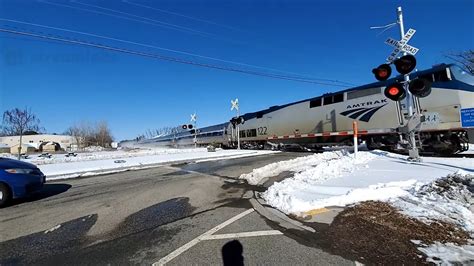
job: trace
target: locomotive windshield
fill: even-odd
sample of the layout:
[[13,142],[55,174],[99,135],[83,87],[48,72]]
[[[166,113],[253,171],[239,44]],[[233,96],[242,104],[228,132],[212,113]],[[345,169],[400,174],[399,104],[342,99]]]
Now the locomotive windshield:
[[450,67],[451,72],[455,79],[468,84],[473,85],[474,85],[474,76],[467,71],[458,66],[454,65]]

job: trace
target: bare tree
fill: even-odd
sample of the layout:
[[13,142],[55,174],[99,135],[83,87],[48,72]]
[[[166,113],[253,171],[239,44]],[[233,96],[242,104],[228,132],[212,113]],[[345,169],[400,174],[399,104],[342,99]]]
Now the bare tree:
[[81,149],[83,145],[83,141],[85,136],[84,131],[79,125],[73,125],[66,130],[64,134],[72,136],[74,139],[78,149]]
[[92,145],[104,147],[110,147],[110,145],[113,140],[112,134],[107,122],[101,121],[96,123],[84,122],[79,123],[72,126],[65,131],[65,133],[74,137],[79,149]]
[[11,136],[15,135],[19,135],[18,159],[21,160],[21,155],[22,139],[25,131],[34,131],[36,132],[40,130],[40,120],[32,113],[31,109],[27,108],[23,110],[17,108],[5,111],[3,115],[3,123],[2,130],[5,135],[9,135]]
[[104,147],[110,147],[110,145],[113,140],[110,129],[109,128],[107,122],[103,121],[101,121],[96,124],[95,131],[95,137],[99,146]]
[[462,65],[467,70],[472,74],[474,74],[474,50],[469,50],[455,53],[451,53],[445,56],[452,60]]

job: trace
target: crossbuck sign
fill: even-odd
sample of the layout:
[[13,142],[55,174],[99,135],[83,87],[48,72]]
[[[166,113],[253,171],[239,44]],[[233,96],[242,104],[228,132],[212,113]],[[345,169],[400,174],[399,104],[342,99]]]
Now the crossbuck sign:
[[195,112],[194,114],[189,115],[191,116],[191,122],[196,122],[197,118],[197,116]]
[[232,104],[231,110],[235,110],[233,109],[239,110],[239,107],[238,98],[234,99],[236,100],[231,100],[231,104]]
[[405,34],[402,40],[398,41],[391,38],[388,38],[385,42],[385,43],[394,47],[396,48],[392,52],[387,59],[387,62],[390,63],[393,61],[400,52],[405,52],[414,55],[419,51],[419,49],[414,47],[407,44],[410,39],[412,38],[416,31],[416,30],[410,28]]

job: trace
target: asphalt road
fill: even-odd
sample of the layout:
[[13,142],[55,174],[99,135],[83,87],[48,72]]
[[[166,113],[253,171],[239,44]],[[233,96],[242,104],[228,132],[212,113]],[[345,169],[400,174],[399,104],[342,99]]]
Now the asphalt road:
[[233,178],[269,163],[305,155],[301,153],[280,153],[255,157],[196,163],[164,166],[155,168],[86,178],[66,180],[48,183],[42,192],[29,200],[18,201],[12,206],[0,210],[0,265],[21,264],[49,265],[56,264],[83,265],[152,264],[166,260],[168,265],[218,265],[223,263],[223,254],[234,261],[241,259],[248,265],[286,265],[290,264],[333,265],[353,265],[354,263],[339,256],[332,255],[280,228],[254,211],[246,196],[253,187],[236,182]]

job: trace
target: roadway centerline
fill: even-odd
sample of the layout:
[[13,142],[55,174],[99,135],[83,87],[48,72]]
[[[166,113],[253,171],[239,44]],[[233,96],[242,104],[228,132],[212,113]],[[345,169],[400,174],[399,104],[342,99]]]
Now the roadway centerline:
[[249,237],[260,236],[279,235],[283,235],[283,233],[277,230],[265,230],[263,231],[253,231],[249,232],[233,233],[226,234],[210,235],[205,237],[201,240],[212,240],[223,239],[236,238]]

